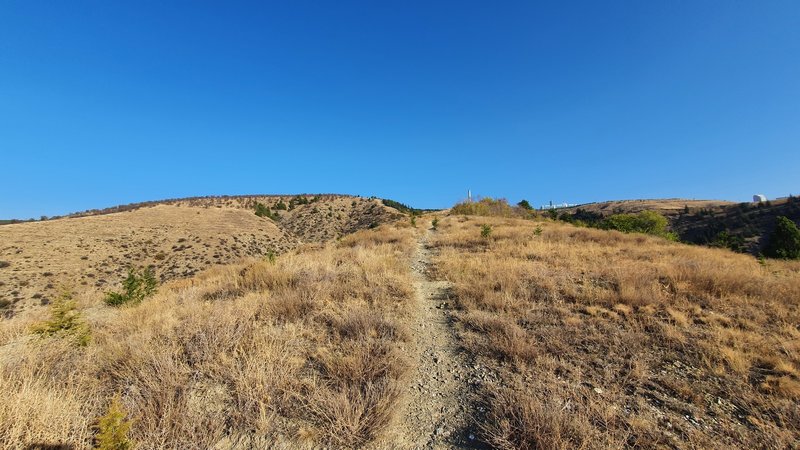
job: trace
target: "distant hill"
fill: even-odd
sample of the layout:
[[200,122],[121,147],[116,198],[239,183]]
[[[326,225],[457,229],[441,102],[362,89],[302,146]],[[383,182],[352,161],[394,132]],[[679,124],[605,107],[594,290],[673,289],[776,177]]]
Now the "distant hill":
[[643,211],[657,211],[668,217],[674,216],[679,214],[687,208],[693,209],[702,208],[716,208],[728,206],[737,204],[735,202],[716,200],[695,200],[675,198],[668,199],[649,199],[627,200],[619,200],[602,202],[590,203],[568,208],[559,209],[558,212],[568,212],[573,213],[578,210],[601,214],[603,216],[607,216],[612,214],[629,213],[637,213]]
[[[191,198],[139,203],[73,214],[64,218],[0,225],[0,309],[7,315],[14,309],[48,303],[61,287],[101,290],[116,288],[130,266],[153,265],[161,281],[189,277],[213,265],[228,264],[249,257],[263,257],[271,253],[279,254],[305,243],[320,243],[401,218],[403,214],[376,199],[340,195],[252,196]],[[255,215],[257,203],[270,209],[274,219]],[[286,206],[285,210],[276,209],[279,203]]]
[[615,214],[628,213],[636,213],[647,210],[659,212],[669,219],[671,228],[682,241],[697,244],[727,247],[737,251],[757,254],[763,250],[779,216],[785,216],[797,223],[800,222],[800,199],[795,197],[778,199],[762,203],[741,203],[713,200],[664,199],[608,201],[583,205],[558,210],[559,214],[568,214],[575,218],[589,222]]

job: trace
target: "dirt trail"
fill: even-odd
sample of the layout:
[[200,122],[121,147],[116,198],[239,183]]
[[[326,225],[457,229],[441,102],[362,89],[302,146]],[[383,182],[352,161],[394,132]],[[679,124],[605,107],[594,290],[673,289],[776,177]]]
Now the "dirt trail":
[[419,236],[416,253],[411,265],[415,280],[414,284],[419,307],[417,316],[412,328],[417,342],[416,355],[419,363],[411,381],[408,407],[403,418],[406,442],[414,449],[473,448],[477,445],[471,431],[467,429],[472,412],[470,405],[470,366],[464,355],[460,353],[452,325],[450,283],[446,281],[433,281],[429,272],[431,252],[427,245],[432,232],[428,230]]

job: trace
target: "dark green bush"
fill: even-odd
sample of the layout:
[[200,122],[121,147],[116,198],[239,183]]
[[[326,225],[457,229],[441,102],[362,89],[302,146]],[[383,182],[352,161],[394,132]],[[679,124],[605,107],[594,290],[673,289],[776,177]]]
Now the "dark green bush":
[[713,247],[726,248],[738,252],[745,252],[745,244],[744,239],[742,236],[730,234],[727,230],[723,230],[716,235],[710,245]]
[[289,203],[288,209],[290,210],[294,209],[297,205],[305,205],[309,204],[309,200],[305,197],[300,195],[297,195],[291,199]]
[[795,223],[784,215],[777,218],[776,228],[770,237],[767,247],[765,249],[765,255],[770,257],[784,259],[800,259],[800,231]]
[[280,215],[270,210],[270,208],[261,203],[257,203],[255,209],[255,214],[259,217],[267,217],[275,221],[280,220]]
[[528,210],[532,210],[534,209],[527,200],[524,199],[517,203],[517,206],[523,209]]
[[155,294],[158,284],[151,266],[138,271],[130,267],[127,278],[122,282],[123,292],[109,292],[106,294],[105,303],[111,306],[118,306],[129,303],[139,303],[144,299]]
[[616,230],[628,233],[644,233],[667,238],[672,240],[676,240],[676,236],[668,231],[668,222],[666,218],[657,212],[651,211],[643,211],[637,214],[619,214],[611,215],[600,223],[600,228],[611,230]]

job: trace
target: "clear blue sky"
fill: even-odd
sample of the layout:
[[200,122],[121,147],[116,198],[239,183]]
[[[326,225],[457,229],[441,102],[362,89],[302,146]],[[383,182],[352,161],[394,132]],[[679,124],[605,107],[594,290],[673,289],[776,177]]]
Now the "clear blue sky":
[[330,192],[388,197],[419,207],[445,207],[466,196],[466,192],[543,204],[548,201],[577,203],[610,199],[676,197],[747,200],[756,192],[772,197],[800,193],[800,1],[742,1],[364,2],[37,1],[19,0],[0,4],[0,217],[35,217],[152,199],[215,194]]

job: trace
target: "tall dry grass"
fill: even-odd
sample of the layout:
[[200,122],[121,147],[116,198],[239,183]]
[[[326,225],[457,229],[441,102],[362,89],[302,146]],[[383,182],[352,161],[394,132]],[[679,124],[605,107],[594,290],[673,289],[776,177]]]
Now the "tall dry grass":
[[6,320],[0,326],[0,448],[67,445],[77,448],[91,448],[97,419],[104,414],[112,398],[118,394],[132,424],[130,438],[141,448],[209,448],[288,447],[292,448],[380,446],[390,436],[409,363],[401,350],[411,338],[403,323],[413,300],[408,260],[413,250],[412,230],[383,228],[356,233],[336,244],[312,247],[279,257],[275,262],[261,261],[212,269],[192,279],[163,286],[157,295],[133,307],[114,309],[84,298],[81,310],[91,328],[92,341],[80,348],[65,338],[40,338],[31,334],[29,325]]
[[[566,224],[483,217],[469,218],[451,216],[443,220],[436,235],[438,276],[453,282],[458,305],[459,330],[465,346],[496,373],[499,382],[488,382],[480,387],[487,411],[482,423],[482,438],[497,448],[617,448],[621,447],[720,448],[791,448],[800,444],[800,263],[769,261],[764,266],[751,257],[722,250],[687,246],[648,236],[573,227]],[[488,240],[479,234],[482,223],[491,224],[493,231]]]

